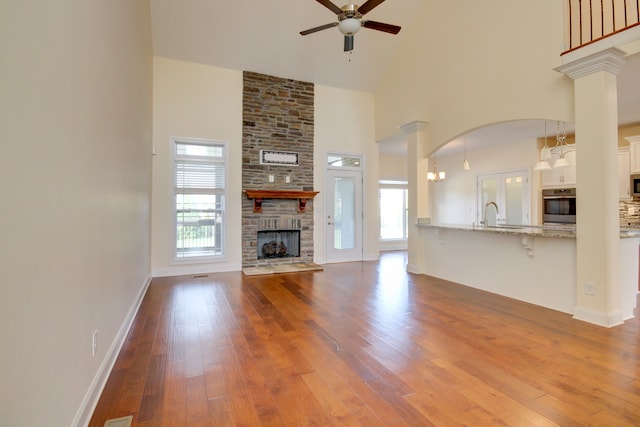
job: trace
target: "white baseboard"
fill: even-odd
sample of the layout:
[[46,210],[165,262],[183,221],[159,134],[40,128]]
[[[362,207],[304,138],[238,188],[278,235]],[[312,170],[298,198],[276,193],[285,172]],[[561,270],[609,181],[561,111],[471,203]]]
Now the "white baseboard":
[[408,273],[419,274],[424,274],[419,267],[419,266],[413,264],[407,263],[406,266],[406,270]]
[[623,324],[622,312],[618,310],[608,313],[604,313],[587,308],[575,307],[573,318],[600,326],[609,328]]
[[378,245],[379,251],[407,250],[408,245],[407,244],[407,240],[388,240],[386,241],[379,241]]
[[190,264],[173,266],[165,268],[155,269],[152,272],[152,277],[165,277],[212,273],[223,272],[238,271],[242,271],[242,264],[233,264],[225,263],[220,265],[212,264]]
[[144,296],[151,282],[151,276],[148,276],[130,308],[117,334],[105,356],[94,378],[72,423],[72,427],[84,427],[88,425],[108,379],[138,311]]
[[364,261],[376,261],[380,259],[380,253],[378,252],[374,252],[376,253],[368,253],[364,254]]

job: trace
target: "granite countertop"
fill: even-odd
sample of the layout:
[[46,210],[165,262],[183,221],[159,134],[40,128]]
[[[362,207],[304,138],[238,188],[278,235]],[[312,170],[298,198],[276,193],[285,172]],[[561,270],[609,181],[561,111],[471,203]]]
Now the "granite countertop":
[[620,229],[620,237],[623,238],[636,237],[640,237],[640,227],[636,226],[621,226]]
[[[418,219],[417,226],[422,227],[449,229],[453,229],[478,232],[483,232],[503,234],[510,234],[557,238],[576,238],[576,229],[574,225],[546,225],[542,226],[524,225],[512,225],[490,226],[484,227],[480,225],[468,224],[433,224],[429,223],[423,219]],[[625,238],[640,237],[640,227],[629,227],[625,226],[620,228],[620,238]]]

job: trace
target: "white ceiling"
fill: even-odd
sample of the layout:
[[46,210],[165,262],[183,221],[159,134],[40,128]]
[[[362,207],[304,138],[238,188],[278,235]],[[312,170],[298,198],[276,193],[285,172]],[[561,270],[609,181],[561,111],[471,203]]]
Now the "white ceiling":
[[[368,92],[374,92],[408,33],[407,29],[416,24],[413,19],[427,3],[422,0],[387,0],[368,13],[366,19],[402,26],[402,30],[396,35],[364,28],[355,35],[354,50],[350,53],[343,52],[343,36],[336,27],[304,36],[299,35],[300,31],[337,21],[333,12],[314,0],[179,0],[151,0],[151,11],[154,55],[238,70],[251,71],[329,86]],[[618,76],[619,123],[624,124],[640,123],[640,53],[627,58],[627,63]],[[541,121],[520,121],[495,125],[474,131],[467,135],[468,150],[472,150],[490,142],[496,144],[523,140],[542,136],[543,126]],[[406,149],[401,141],[387,141],[381,144],[381,150],[387,152],[402,152]],[[442,149],[451,152],[464,149],[464,139],[460,138]],[[336,6],[342,6],[342,1],[334,0]]]

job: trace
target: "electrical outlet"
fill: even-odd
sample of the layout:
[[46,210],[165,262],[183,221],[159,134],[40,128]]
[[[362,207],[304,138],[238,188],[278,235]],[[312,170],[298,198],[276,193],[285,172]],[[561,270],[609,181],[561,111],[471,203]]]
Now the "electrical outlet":
[[92,338],[92,355],[95,356],[97,349],[98,332],[96,329],[93,333]]
[[285,178],[285,183],[290,183],[290,176],[287,175]]
[[636,213],[635,207],[632,206],[628,208],[628,215],[635,215]]
[[590,282],[585,282],[584,291],[585,294],[587,295],[594,296],[595,294],[596,289],[595,288],[595,284]]
[[269,183],[273,183],[274,181],[274,175],[268,175],[268,181]]

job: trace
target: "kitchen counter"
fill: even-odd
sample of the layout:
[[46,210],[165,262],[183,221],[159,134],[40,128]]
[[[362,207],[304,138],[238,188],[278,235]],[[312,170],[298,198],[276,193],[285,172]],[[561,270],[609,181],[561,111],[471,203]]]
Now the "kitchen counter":
[[[431,224],[425,219],[419,220],[412,237],[418,243],[410,244],[407,270],[413,273],[424,274],[574,315],[578,292],[583,292],[583,285],[577,285],[577,244],[575,226],[511,226],[485,227],[469,224]],[[620,275],[622,299],[621,315],[623,319],[633,317],[638,283],[638,247],[640,243],[640,227],[620,227]]]
[[625,226],[621,226],[620,229],[620,236],[621,238],[625,238],[640,237],[640,227],[629,226],[629,227]]
[[[422,219],[418,219],[417,227],[449,229],[489,233],[520,235],[535,237],[560,238],[565,238],[576,239],[576,229],[575,225],[546,225],[542,226],[526,225],[504,225],[483,227],[482,225],[468,224],[431,224]],[[640,227],[631,227],[625,226],[620,228],[620,238],[625,238],[640,237]]]

